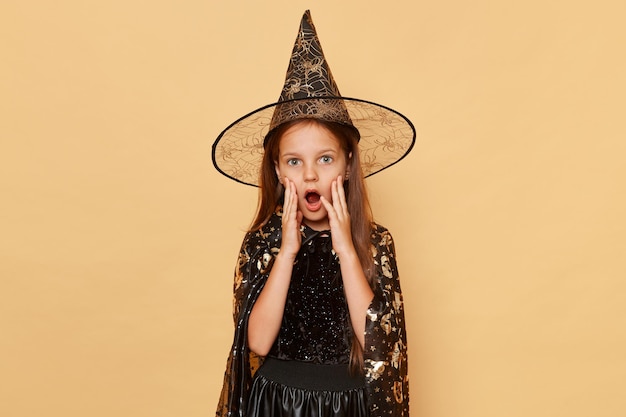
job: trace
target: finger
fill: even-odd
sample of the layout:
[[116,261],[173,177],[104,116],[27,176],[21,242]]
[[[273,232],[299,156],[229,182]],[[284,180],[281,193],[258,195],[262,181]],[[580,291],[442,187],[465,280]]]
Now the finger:
[[288,179],[285,179],[283,184],[284,188],[283,209],[283,220],[287,217],[289,213],[290,203],[291,192],[289,184]]
[[338,213],[341,209],[339,205],[339,198],[337,188],[337,183],[334,179],[331,183],[331,192],[332,204],[334,211]]
[[329,219],[333,219],[336,218],[336,211],[332,204],[323,196],[320,196],[320,199],[326,210],[328,214]]
[[292,208],[294,211],[295,212],[297,210],[298,198],[296,186],[294,182],[292,181],[290,181],[291,192]]
[[295,184],[291,181],[289,181],[290,195],[290,217],[295,218],[295,217],[297,210],[297,197],[295,188]]
[[335,210],[337,218],[342,221],[345,213],[344,208],[342,204],[339,189],[339,181],[336,180],[332,182],[331,190],[333,201],[333,206]]
[[348,212],[348,208],[345,195],[345,191],[344,187],[343,178],[340,174],[337,180],[337,191],[339,198],[338,197],[341,208],[341,212],[346,215]]
[[287,221],[293,218],[297,209],[297,199],[295,193],[295,185],[285,176],[285,192],[284,205],[283,212],[284,220]]

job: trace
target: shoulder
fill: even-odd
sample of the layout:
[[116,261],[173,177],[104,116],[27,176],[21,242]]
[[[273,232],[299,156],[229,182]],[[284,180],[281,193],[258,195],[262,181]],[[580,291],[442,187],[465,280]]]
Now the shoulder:
[[374,222],[371,223],[371,228],[373,233],[382,233],[389,232],[387,228],[384,226],[378,223]]
[[396,257],[394,241],[392,236],[388,229],[381,225],[374,223],[372,224],[371,241],[371,250],[374,263],[379,272],[379,279],[392,279],[397,276]]
[[390,231],[385,227],[377,223],[373,222],[371,226],[371,240],[373,245],[378,246],[393,246],[393,238]]
[[260,228],[248,231],[244,239],[244,245],[250,247],[271,247],[280,246],[281,232],[281,212],[277,210]]

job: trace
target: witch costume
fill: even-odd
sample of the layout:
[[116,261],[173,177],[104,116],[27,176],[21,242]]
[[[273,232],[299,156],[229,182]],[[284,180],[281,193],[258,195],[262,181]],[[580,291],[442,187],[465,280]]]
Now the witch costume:
[[[399,281],[393,240],[388,230],[376,223],[371,226],[371,254],[375,269],[374,295],[366,314],[362,373],[356,374],[347,371],[353,337],[337,256],[332,249],[330,230],[316,231],[303,224],[301,228],[301,248],[295,260],[281,327],[276,340],[265,358],[249,350],[247,343],[248,321],[251,311],[269,276],[275,258],[281,248],[281,209],[280,205],[261,229],[247,232],[241,247],[235,272],[234,291],[234,309],[235,335],[227,362],[224,382],[217,410],[216,417],[276,416],[300,416],[409,417],[407,346],[402,295]],[[364,177],[372,175],[396,163],[409,153],[415,141],[415,129],[407,118],[394,110],[375,103],[341,96],[325,59],[308,10],[302,19],[287,73],[285,84],[278,101],[247,114],[226,128],[213,144],[213,163],[219,172],[240,183],[257,186],[266,134],[287,121],[312,118],[341,123],[357,130]]]

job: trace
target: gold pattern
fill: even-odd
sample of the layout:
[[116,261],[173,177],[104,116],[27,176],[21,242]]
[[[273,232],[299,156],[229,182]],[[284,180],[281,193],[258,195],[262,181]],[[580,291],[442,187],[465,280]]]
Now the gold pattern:
[[382,375],[385,369],[385,361],[378,361],[366,360],[366,378],[375,380],[379,379]]
[[[214,165],[222,174],[243,184],[254,185],[259,184],[259,169],[263,157],[265,137],[270,130],[285,122],[305,118],[316,118],[354,126],[360,133],[359,149],[363,174],[370,176],[396,163],[409,153],[415,141],[415,128],[405,116],[387,107],[370,102],[341,96],[322,51],[308,10],[303,16],[282,91],[278,102],[263,107],[241,118],[226,128],[213,144],[212,157]],[[397,269],[393,240],[387,230],[380,225],[372,224],[372,257],[376,270],[375,296],[367,312],[365,331],[364,368],[370,417],[409,417],[408,365],[403,303]],[[249,354],[246,344],[247,322],[252,307],[266,280],[280,245],[280,209],[261,230],[248,233],[243,241],[234,281],[234,300],[235,338],[227,363],[223,387],[216,415],[222,417],[246,414],[247,399],[252,377],[262,362],[262,358]],[[385,401],[392,391],[395,402]]]
[[283,88],[277,102],[259,109],[234,122],[221,133],[213,145],[212,157],[215,167],[223,174],[239,182],[250,185],[258,185],[260,168],[264,150],[264,139],[268,132],[284,122],[306,118],[314,118],[354,126],[360,134],[359,148],[364,176],[370,176],[398,162],[412,149],[415,139],[415,129],[409,120],[401,114],[384,106],[358,99],[342,97],[324,55],[311,18],[307,11],[303,17],[288,67]]
[[399,381],[395,381],[397,382],[394,382],[393,390],[395,399],[397,403],[402,403],[403,399],[403,385]]
[[[374,223],[371,238],[378,283],[375,289],[375,296],[366,316],[365,341],[367,348],[364,352],[364,365],[370,417],[392,416],[397,417],[408,417],[409,390],[406,339],[402,298],[395,262],[395,251],[391,237],[386,229]],[[262,362],[262,358],[250,353],[245,345],[245,333],[247,329],[247,318],[258,292],[266,280],[273,261],[280,247],[281,214],[280,209],[261,230],[247,234],[242,245],[235,275],[235,287],[234,298],[235,340],[228,359],[223,388],[217,413],[218,417],[237,415],[239,407],[246,407],[245,397],[254,374]],[[387,265],[393,276],[387,277],[382,271],[382,256],[387,258]],[[387,403],[388,396],[395,400]],[[266,268],[263,274],[259,268]]]

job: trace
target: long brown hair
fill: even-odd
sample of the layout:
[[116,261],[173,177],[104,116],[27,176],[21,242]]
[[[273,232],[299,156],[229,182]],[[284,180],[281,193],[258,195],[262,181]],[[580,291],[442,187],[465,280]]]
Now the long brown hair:
[[[347,162],[348,170],[347,180],[344,184],[348,209],[350,213],[352,240],[367,280],[373,289],[374,284],[375,272],[371,251],[371,230],[373,218],[362,171],[358,146],[359,134],[354,127],[332,122],[309,118],[295,120],[285,123],[277,127],[266,136],[264,144],[265,151],[260,172],[260,185],[257,212],[249,231],[256,231],[264,225],[275,211],[277,206],[282,203],[284,189],[278,180],[275,169],[275,163],[278,159],[280,140],[283,134],[291,127],[300,123],[315,124],[331,132],[339,141],[346,158],[350,158]],[[350,366],[353,371],[363,372],[363,350],[355,335],[352,341],[350,360]]]

